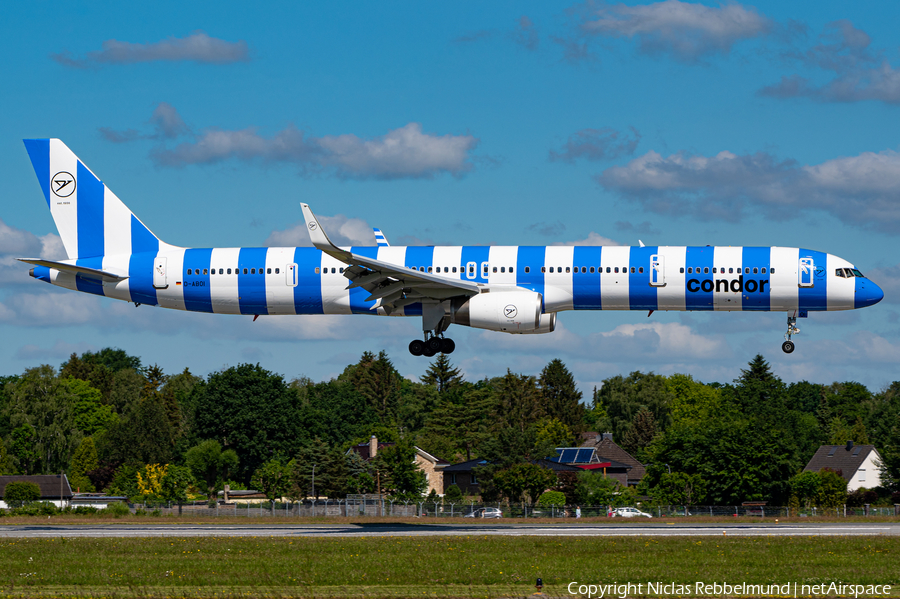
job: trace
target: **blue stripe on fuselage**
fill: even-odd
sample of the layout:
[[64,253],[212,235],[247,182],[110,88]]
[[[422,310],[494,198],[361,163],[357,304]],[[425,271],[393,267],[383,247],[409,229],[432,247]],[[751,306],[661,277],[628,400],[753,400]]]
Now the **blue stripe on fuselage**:
[[[599,269],[601,261],[602,246],[575,246],[573,260],[574,264],[573,283],[573,306],[575,310],[601,309],[601,294]],[[585,273],[581,272],[582,267],[587,268]],[[594,274],[590,271],[595,268]]]
[[[185,309],[189,311],[212,312],[210,281],[209,270],[211,260],[212,248],[208,249],[189,249],[185,250],[183,266],[183,290]],[[189,267],[192,271],[191,275],[186,274]]]
[[[406,248],[404,264],[407,268],[419,270],[421,267],[427,273],[429,267],[433,266],[433,262],[434,246],[411,246]],[[422,314],[422,307],[421,302],[404,306],[404,314],[407,316],[417,316]],[[351,306],[353,306],[352,295],[351,297]]]
[[295,248],[294,260],[297,265],[297,285],[294,289],[294,306],[297,314],[323,314],[321,275],[316,271],[321,268],[322,252],[314,248],[299,248]]
[[[686,274],[685,310],[713,310],[714,292],[714,276],[712,272],[714,253],[714,247],[686,247],[686,267],[693,269],[694,273]],[[702,290],[699,284],[708,279],[713,285],[708,292]],[[693,286],[690,281],[697,281]],[[691,291],[692,287],[696,291]]]
[[801,249],[799,251],[799,258],[811,257],[813,261],[814,270],[812,275],[814,284],[813,287],[799,287],[799,308],[802,310],[827,310],[827,255],[823,252]]
[[158,305],[157,294],[156,290],[153,286],[153,274],[154,262],[157,252],[132,254],[129,259],[129,277],[128,284],[132,302],[150,305]]
[[79,161],[77,165],[77,254],[79,258],[104,256],[104,185]]
[[[76,290],[103,296],[104,292],[102,282],[98,279],[84,277],[80,275],[76,275]],[[76,261],[76,265],[99,270],[102,270],[102,266],[103,256],[88,258],[81,258]]]
[[268,314],[268,309],[266,300],[265,277],[265,272],[267,248],[240,248],[238,260],[238,293],[239,305],[241,314],[253,315]]
[[650,256],[658,253],[658,247],[650,246],[646,247],[631,247],[629,255],[629,306],[631,310],[658,310],[658,301],[657,296],[658,288],[650,285]]
[[[546,257],[546,248],[543,246],[519,246],[517,250],[516,275],[516,282],[517,286],[530,289],[544,296],[545,290],[544,274],[541,269],[544,265]],[[463,274],[460,278],[464,279],[467,277]],[[465,262],[463,261],[463,269],[465,269]],[[529,272],[524,272],[527,267]]]
[[[371,293],[360,287],[357,287],[349,290],[349,301],[352,314],[362,314],[377,315],[377,310],[371,310],[378,300],[364,301]],[[355,254],[375,260],[377,259],[378,246],[365,246],[363,247],[354,247],[350,250]],[[404,313],[410,315],[409,306]],[[423,264],[423,266],[431,266],[430,257],[428,264]],[[421,314],[421,305],[419,304],[419,312],[416,314]],[[407,257],[409,251],[410,247],[407,251]],[[349,279],[346,283],[349,284]]]
[[[769,272],[770,268],[771,248],[765,247],[743,247],[742,252],[743,283],[742,304],[742,311],[769,311],[771,307],[770,295],[771,279]],[[761,271],[766,268],[766,275]],[[748,267],[751,273],[745,272]]]

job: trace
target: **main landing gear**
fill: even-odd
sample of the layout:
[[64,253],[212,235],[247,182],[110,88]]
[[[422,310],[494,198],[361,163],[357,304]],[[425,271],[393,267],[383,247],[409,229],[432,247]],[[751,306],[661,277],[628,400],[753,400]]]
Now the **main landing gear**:
[[793,334],[799,334],[800,330],[796,326],[797,316],[789,313],[787,320],[787,331],[785,334],[785,340],[782,346],[783,351],[788,354],[792,353],[795,349],[795,345],[791,339]]
[[432,357],[438,353],[451,354],[455,349],[455,343],[452,339],[441,336],[434,335],[427,332],[425,341],[416,339],[410,342],[409,347],[410,353],[415,356],[421,356]]

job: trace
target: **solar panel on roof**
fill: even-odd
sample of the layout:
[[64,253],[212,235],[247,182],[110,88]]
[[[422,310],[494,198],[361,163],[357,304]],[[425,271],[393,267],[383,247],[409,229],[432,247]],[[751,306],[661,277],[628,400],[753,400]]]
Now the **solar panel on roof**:
[[837,446],[833,446],[831,450],[828,455],[828,457],[832,457],[836,450],[837,450]]
[[852,454],[852,456],[857,456],[859,453],[861,448],[857,446],[854,450]]
[[593,449],[580,449],[577,451],[576,462],[579,463],[590,463],[593,452]]
[[577,449],[563,449],[560,462],[565,463],[572,463],[576,461]]

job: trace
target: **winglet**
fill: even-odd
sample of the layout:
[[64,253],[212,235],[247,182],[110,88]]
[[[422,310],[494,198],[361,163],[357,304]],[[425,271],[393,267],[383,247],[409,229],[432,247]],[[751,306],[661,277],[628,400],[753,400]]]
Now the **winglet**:
[[646,247],[644,243],[639,238],[639,244],[641,248]]
[[389,247],[390,245],[383,233],[379,228],[373,228],[373,230],[376,241],[377,246]]
[[326,233],[311,210],[308,204],[302,202],[300,205],[312,243],[318,249],[343,261],[347,260],[352,254],[337,247],[328,237]]

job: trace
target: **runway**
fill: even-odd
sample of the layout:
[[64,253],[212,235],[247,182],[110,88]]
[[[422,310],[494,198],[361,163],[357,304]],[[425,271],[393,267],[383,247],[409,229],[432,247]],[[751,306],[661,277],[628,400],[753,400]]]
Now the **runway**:
[[32,538],[91,537],[95,538],[186,537],[369,537],[402,536],[606,536],[735,536],[900,536],[900,523],[868,524],[767,524],[699,525],[654,523],[639,525],[569,525],[549,526],[545,525],[489,524],[469,525],[419,524],[278,525],[237,526],[209,524],[161,525],[127,524],[93,525],[18,525],[0,526],[0,538]]

